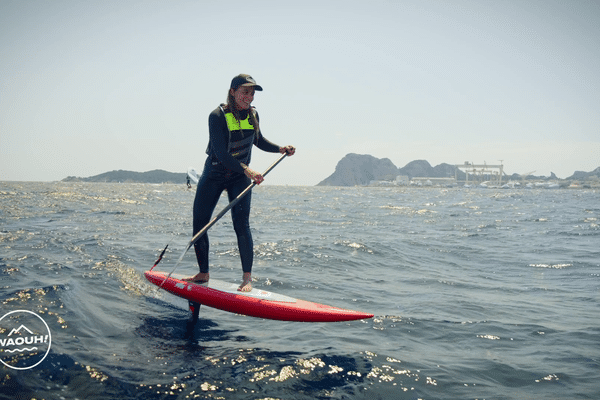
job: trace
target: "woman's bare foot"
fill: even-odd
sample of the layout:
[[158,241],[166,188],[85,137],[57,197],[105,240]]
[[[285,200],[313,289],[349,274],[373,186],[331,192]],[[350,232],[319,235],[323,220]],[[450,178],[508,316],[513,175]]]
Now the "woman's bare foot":
[[239,286],[238,291],[243,292],[250,292],[252,289],[252,280],[251,273],[243,273],[243,281],[241,285]]
[[190,282],[198,284],[208,283],[209,279],[209,273],[201,273],[201,272],[192,277],[181,279],[184,281]]

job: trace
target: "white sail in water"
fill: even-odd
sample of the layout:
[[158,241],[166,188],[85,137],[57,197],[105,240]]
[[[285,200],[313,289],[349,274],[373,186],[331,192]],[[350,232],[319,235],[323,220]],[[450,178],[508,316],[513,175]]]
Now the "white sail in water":
[[187,172],[187,175],[193,183],[198,184],[199,179],[199,175],[195,169],[191,167],[190,167]]

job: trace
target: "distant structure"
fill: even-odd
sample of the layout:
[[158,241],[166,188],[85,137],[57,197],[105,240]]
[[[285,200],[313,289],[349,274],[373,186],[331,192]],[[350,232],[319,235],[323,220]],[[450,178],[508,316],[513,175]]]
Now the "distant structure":
[[397,185],[405,186],[409,184],[409,177],[406,175],[399,175],[397,176],[396,177],[394,183]]
[[456,185],[457,181],[456,176],[455,178],[447,177],[441,177],[443,178],[435,177],[414,177],[411,181],[412,184],[419,186],[445,186],[447,187]]
[[465,172],[466,176],[465,184],[469,184],[469,178],[474,183],[479,183],[488,182],[501,186],[503,171],[503,165],[501,160],[500,165],[488,165],[487,163],[481,164],[474,164],[467,161],[461,165],[455,165],[456,168],[455,173],[455,179],[457,179],[458,170]]

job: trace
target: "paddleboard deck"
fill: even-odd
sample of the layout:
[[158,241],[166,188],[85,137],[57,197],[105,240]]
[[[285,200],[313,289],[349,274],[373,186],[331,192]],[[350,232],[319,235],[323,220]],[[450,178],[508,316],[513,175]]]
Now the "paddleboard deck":
[[237,284],[226,282],[211,278],[209,284],[198,284],[181,280],[183,276],[174,274],[165,281],[168,273],[160,271],[145,271],[145,277],[152,283],[166,290],[175,295],[200,304],[226,311],[261,318],[287,321],[310,322],[330,322],[347,321],[372,318],[373,314],[365,313],[302,300],[279,294],[255,288],[248,292],[239,292]]

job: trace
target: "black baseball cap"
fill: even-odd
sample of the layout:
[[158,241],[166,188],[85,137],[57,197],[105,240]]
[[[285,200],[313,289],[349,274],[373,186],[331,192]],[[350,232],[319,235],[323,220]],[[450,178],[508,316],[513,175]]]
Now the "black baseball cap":
[[264,89],[259,85],[256,82],[250,75],[246,74],[239,74],[233,78],[231,84],[230,89],[232,89],[236,90],[238,87],[243,86],[251,86],[255,87],[255,90],[260,91]]

